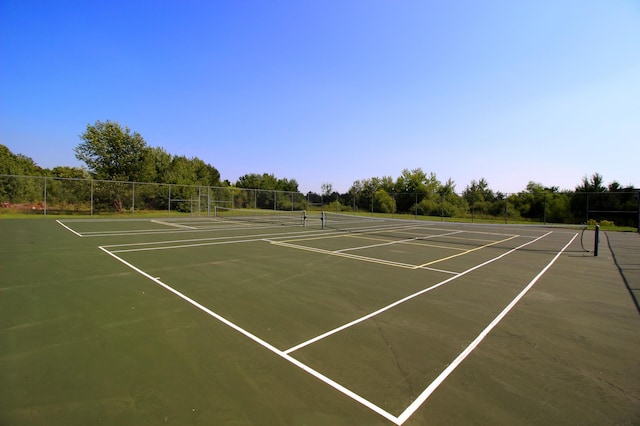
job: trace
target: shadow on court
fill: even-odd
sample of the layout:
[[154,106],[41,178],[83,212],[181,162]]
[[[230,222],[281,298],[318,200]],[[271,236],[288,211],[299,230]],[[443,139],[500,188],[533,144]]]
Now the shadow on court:
[[635,233],[613,233],[607,232],[605,234],[607,238],[607,242],[615,263],[639,313],[640,313],[640,305],[639,301],[640,293],[640,235]]

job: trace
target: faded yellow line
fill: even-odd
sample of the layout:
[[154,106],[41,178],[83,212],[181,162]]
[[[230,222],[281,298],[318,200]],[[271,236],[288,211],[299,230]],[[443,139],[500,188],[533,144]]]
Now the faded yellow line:
[[419,265],[418,265],[413,268],[417,269],[428,266],[457,257],[465,255],[469,253],[495,245],[501,243],[511,240],[515,238],[519,237],[519,235],[514,235],[514,236],[501,240],[497,241],[481,246],[459,253],[443,258],[439,259]]

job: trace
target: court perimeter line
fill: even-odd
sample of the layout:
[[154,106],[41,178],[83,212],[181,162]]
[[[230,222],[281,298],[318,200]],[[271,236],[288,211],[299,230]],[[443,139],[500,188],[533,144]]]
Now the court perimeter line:
[[111,256],[128,267],[174,294],[207,314],[262,346],[323,382],[375,412],[394,423],[400,425],[398,418],[352,391],[315,370],[265,341],[209,309],[158,279],[152,276],[128,262],[100,246],[99,249]]
[[83,236],[83,235],[77,232],[68,226],[63,223],[59,220],[56,220],[57,223],[63,227],[77,236],[82,238]]
[[[275,228],[282,229],[283,225],[253,226],[252,228],[242,227],[227,227],[230,225],[211,227],[187,229],[158,229],[119,231],[90,231],[82,234],[72,231],[72,229],[67,226],[63,225],[69,230],[82,237],[111,237],[128,236],[153,235],[183,233],[207,233],[212,232],[254,229],[266,229]],[[298,228],[301,226],[288,226],[288,228]],[[121,219],[122,221],[126,221],[126,219]]]
[[172,227],[175,227],[185,229],[189,229],[193,230],[198,228],[180,224],[181,223],[174,223],[157,220],[152,219],[151,222],[154,223]]
[[[114,253],[119,252],[145,251],[196,247],[198,246],[228,244],[235,242],[241,243],[248,242],[263,241],[265,237],[272,237],[273,239],[284,238],[289,238],[290,234],[301,235],[299,234],[318,232],[316,231],[295,231],[297,232],[277,233],[233,236],[223,237],[216,237],[195,239],[158,241],[139,243],[131,243],[107,245],[101,246],[109,249],[119,247],[146,246],[142,248],[122,250],[109,250]],[[172,246],[162,246],[167,244],[177,244]],[[190,244],[180,244],[177,243],[192,243]],[[196,243],[197,242],[207,242],[205,243]],[[153,247],[155,246],[160,246],[162,247]],[[246,238],[243,240],[240,238]]]
[[432,286],[428,287],[394,302],[358,319],[326,332],[316,337],[301,343],[284,351],[284,353],[289,354],[302,348],[353,326],[380,314],[414,298],[435,289],[448,283],[469,273],[496,261],[510,254],[551,234],[553,232],[549,232],[502,254],[496,257],[466,270],[440,282]]
[[399,424],[404,423],[408,418],[412,416],[415,412],[443,382],[462,362],[484,339],[510,311],[529,291],[556,261],[575,239],[579,234],[575,234],[571,239],[555,256],[530,282],[476,338],[464,351],[459,354],[456,358],[414,401],[398,418]]

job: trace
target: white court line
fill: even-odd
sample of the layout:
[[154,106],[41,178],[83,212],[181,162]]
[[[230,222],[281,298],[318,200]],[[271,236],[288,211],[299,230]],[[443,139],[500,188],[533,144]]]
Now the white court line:
[[394,423],[399,425],[397,417],[391,414],[352,391],[329,378],[289,355],[225,318],[207,308],[189,297],[147,273],[102,247],[98,247],[103,251],[125,265],[184,300],[200,310],[206,313],[224,324],[240,333],[272,352],[342,393]]
[[[303,235],[307,233],[313,233],[318,231],[295,231],[297,232],[258,234],[252,234],[236,236],[217,237],[193,239],[181,240],[175,240],[159,241],[136,243],[131,243],[108,245],[101,246],[107,248],[125,247],[146,246],[138,249],[129,249],[128,252],[137,251],[142,251],[170,249],[201,246],[208,245],[227,244],[230,242],[244,242],[263,241],[267,236],[274,240],[284,238],[289,238],[293,235]],[[179,245],[160,247],[152,247],[155,246],[167,245],[165,244],[177,244]],[[179,244],[181,243],[194,243],[192,244]],[[197,243],[199,242],[209,242],[207,243]],[[116,252],[114,249],[110,251]],[[117,252],[123,252],[121,250]]]
[[398,262],[382,259],[368,257],[347,253],[341,253],[313,247],[291,244],[286,242],[274,241],[270,239],[265,239],[263,240],[274,245],[318,253],[334,256],[384,265],[397,267],[414,270],[418,268],[428,270],[450,274],[458,274],[456,272],[440,269],[432,268],[425,266],[415,265]]
[[[129,236],[166,234],[185,233],[201,233],[210,232],[244,230],[245,232],[248,228],[246,226],[240,227],[229,227],[229,225],[220,225],[220,226],[201,228],[185,229],[150,229],[146,230],[142,229],[125,231],[90,231],[79,234],[84,237]],[[266,225],[264,226],[252,226],[251,229],[282,229],[283,225]],[[295,226],[295,228],[299,228],[302,226]]]
[[410,242],[415,240],[415,238],[410,238],[408,239],[399,240],[395,241],[391,241],[383,243],[373,244],[374,245],[360,246],[351,248],[347,248],[333,251],[333,253],[342,253],[348,251],[360,250],[370,248],[380,247],[384,246]]
[[[441,384],[484,339],[492,330],[522,298],[555,262],[579,234],[575,234],[572,238],[538,274],[479,335],[403,412],[400,416],[395,416],[352,391],[289,355],[293,351],[300,348],[302,344],[288,350],[282,351],[232,322],[214,312],[156,278],[150,275],[102,247],[100,249],[128,267],[181,298],[187,302],[233,329],[328,385],[399,426],[409,419]],[[341,330],[360,322],[414,297],[425,292],[442,285],[470,272],[504,257],[553,233],[548,232],[497,257],[474,267],[436,285],[401,300],[361,319],[339,328]],[[321,339],[317,338],[304,343],[304,346]],[[327,337],[326,333],[320,337]]]
[[405,302],[446,284],[471,272],[498,260],[506,256],[551,234],[551,232],[549,232],[533,240],[523,244],[496,257],[466,270],[440,282],[434,285],[421,290],[395,302],[381,308],[369,314],[315,337],[286,350],[284,352],[288,354],[298,350],[302,348],[353,326],[389,310]]
[[189,229],[193,230],[198,228],[190,226],[185,225],[178,223],[167,222],[158,220],[151,220],[151,223],[154,223],[167,226],[180,228],[185,229]]
[[68,226],[63,223],[59,220],[56,220],[57,223],[69,231],[77,236],[82,237],[83,237],[83,235],[77,232]]
[[555,256],[531,281],[476,338],[456,358],[413,402],[398,418],[398,424],[400,425],[410,418],[415,412],[444,381],[462,362],[484,339],[526,294],[556,261],[560,256],[575,239],[579,234],[575,234],[571,239]]
[[464,232],[462,231],[456,231],[448,233],[435,235],[425,236],[427,237],[411,238],[405,239],[398,241],[389,241],[389,242],[357,247],[343,249],[334,251],[334,253],[339,253],[347,251],[351,251],[378,247],[395,244],[401,243],[405,243],[414,241],[418,239],[420,240],[424,240],[432,238],[447,236]]

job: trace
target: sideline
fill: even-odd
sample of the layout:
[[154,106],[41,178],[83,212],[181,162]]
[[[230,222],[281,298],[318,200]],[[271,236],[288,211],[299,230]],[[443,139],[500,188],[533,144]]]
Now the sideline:
[[462,362],[484,339],[498,324],[509,312],[529,291],[536,283],[556,261],[560,256],[571,244],[579,234],[575,234],[571,239],[554,257],[531,281],[479,335],[473,340],[469,346],[459,354],[456,358],[414,401],[398,418],[398,424],[400,425],[406,421],[429,397]]

